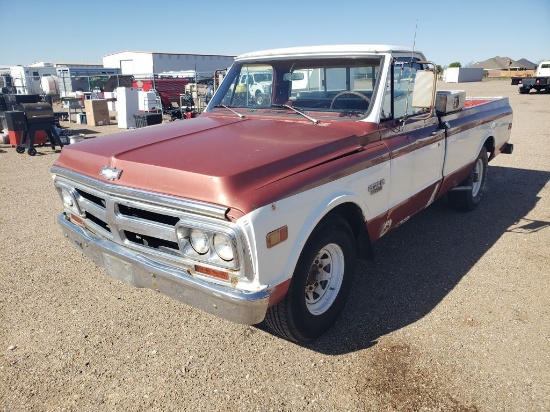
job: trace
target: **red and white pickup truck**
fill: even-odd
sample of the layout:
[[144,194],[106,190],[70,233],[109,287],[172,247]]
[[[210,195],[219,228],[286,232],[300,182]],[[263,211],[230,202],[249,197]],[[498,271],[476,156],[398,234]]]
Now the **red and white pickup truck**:
[[[460,209],[471,210],[482,200],[489,161],[500,153],[511,153],[512,110],[507,98],[465,98],[464,92],[436,92],[436,73],[423,54],[405,47],[382,45],[348,45],[268,50],[239,56],[205,111],[196,119],[148,127],[65,146],[51,170],[63,204],[58,220],[68,239],[112,276],[133,286],[153,289],[204,311],[247,325],[264,321],[278,334],[293,341],[310,341],[329,329],[342,309],[352,286],[356,259],[372,257],[372,243],[444,194]],[[247,88],[237,88],[241,76],[257,72],[273,74],[270,97],[257,100]]]

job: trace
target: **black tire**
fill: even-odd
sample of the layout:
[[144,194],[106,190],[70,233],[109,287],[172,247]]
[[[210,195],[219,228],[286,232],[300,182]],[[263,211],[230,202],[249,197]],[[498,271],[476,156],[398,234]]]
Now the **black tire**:
[[262,106],[266,104],[266,96],[262,93],[258,91],[257,91],[255,95],[255,99],[256,103],[258,106]]
[[518,89],[520,94],[527,94],[531,91],[530,90],[529,88],[519,87]]
[[[356,258],[355,243],[352,231],[348,223],[339,216],[332,216],[319,223],[304,246],[293,274],[289,289],[285,297],[276,305],[268,309],[266,316],[266,323],[274,332],[286,339],[296,342],[306,342],[318,337],[327,331],[333,324],[344,307],[349,294],[355,269]],[[323,275],[323,279],[318,278]]]
[[25,148],[21,146],[17,146],[16,148],[16,152],[20,154],[24,153],[25,152]]
[[29,156],[35,156],[37,152],[37,150],[33,147],[29,147],[31,148],[28,148],[27,152]]
[[487,177],[488,159],[486,150],[483,147],[473,166],[470,174],[466,180],[460,184],[458,188],[463,187],[469,187],[469,189],[463,190],[456,190],[448,192],[448,199],[453,206],[459,210],[466,211],[470,211],[475,209],[481,201],[484,191]]

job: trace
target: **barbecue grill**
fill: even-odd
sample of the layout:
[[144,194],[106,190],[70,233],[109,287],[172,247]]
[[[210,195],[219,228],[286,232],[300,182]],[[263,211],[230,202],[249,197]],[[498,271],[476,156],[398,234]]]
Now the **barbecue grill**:
[[36,94],[29,95],[9,94],[0,94],[0,111],[11,111],[18,110],[17,106],[23,103],[36,103],[40,102],[40,95]]
[[21,142],[16,148],[17,153],[24,153],[26,147],[28,148],[27,153],[33,157],[36,153],[34,146],[35,133],[40,130],[44,131],[48,137],[52,149],[55,149],[56,144],[61,148],[63,145],[54,127],[55,118],[53,110],[51,105],[47,103],[22,103],[17,106],[17,110],[23,112],[26,127],[22,128]]

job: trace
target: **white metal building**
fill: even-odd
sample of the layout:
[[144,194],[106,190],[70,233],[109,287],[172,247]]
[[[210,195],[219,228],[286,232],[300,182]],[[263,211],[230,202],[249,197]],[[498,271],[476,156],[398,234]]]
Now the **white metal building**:
[[235,56],[167,53],[123,51],[103,56],[103,67],[120,68],[122,73],[126,75],[155,74],[168,72],[191,71],[195,71],[204,76],[212,76],[216,70],[228,68],[233,62]]
[[453,83],[472,82],[482,81],[483,77],[483,68],[462,68],[454,67],[445,69],[443,78],[445,82],[449,83]]

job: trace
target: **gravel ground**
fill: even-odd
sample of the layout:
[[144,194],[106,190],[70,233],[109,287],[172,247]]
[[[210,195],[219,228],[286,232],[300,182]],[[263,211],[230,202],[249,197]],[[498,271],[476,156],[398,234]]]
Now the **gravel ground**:
[[[1,411],[271,411],[550,411],[550,324],[549,320],[550,228],[550,149],[550,94],[519,95],[507,80],[462,84],[442,84],[440,88],[467,90],[469,96],[509,96],[515,112],[512,140],[516,147],[513,156],[500,155],[490,164],[487,194],[477,211],[464,214],[451,209],[444,198],[375,244],[376,261],[360,263],[350,300],[334,329],[313,344],[300,346],[281,339],[260,328],[236,325],[203,313],[149,290],[136,289],[112,279],[64,240],[55,220],[62,207],[51,181],[49,168],[58,155],[48,147],[38,149],[38,156],[19,155],[8,145],[0,145],[0,399]],[[89,128],[100,135],[117,127]]]

